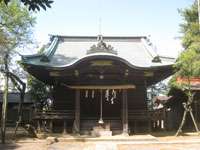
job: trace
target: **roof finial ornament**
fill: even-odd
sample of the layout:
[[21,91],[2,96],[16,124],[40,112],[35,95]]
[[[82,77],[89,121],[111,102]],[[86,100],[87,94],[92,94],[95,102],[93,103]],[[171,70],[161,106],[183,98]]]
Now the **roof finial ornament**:
[[102,20],[100,16],[99,19],[99,35],[103,34],[101,33],[102,29]]
[[90,54],[100,52],[109,53],[117,55],[117,51],[115,50],[114,49],[111,45],[107,45],[103,40],[103,36],[102,35],[98,35],[97,38],[98,43],[91,46],[89,50],[87,50],[87,54]]
[[103,41],[103,37],[100,33],[97,37],[97,41],[99,42]]

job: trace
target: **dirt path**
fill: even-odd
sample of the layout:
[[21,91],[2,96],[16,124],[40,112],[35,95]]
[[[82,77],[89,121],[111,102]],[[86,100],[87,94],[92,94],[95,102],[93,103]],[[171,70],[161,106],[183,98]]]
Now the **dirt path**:
[[[36,139],[22,136],[18,137],[17,141],[15,142],[10,140],[9,143],[4,145],[0,144],[0,150],[200,150],[200,136],[193,134],[185,136],[173,137],[175,136],[167,136],[170,134],[166,134],[161,136],[143,135],[135,135],[127,137],[116,137],[118,136],[110,137],[114,139],[111,139],[107,140],[106,138],[103,140],[91,140],[89,137],[89,140],[83,139],[85,140],[77,140],[77,138],[72,137],[64,138],[64,140],[61,138],[51,143],[46,139]],[[71,138],[70,140],[68,139]]]
[[74,143],[60,142],[50,145],[46,145],[45,141],[44,143],[21,143],[4,145],[0,145],[0,150],[199,150],[200,148],[200,143],[198,144],[136,144],[126,143],[122,144],[114,143],[103,142],[99,143],[100,142],[90,143],[78,142]]

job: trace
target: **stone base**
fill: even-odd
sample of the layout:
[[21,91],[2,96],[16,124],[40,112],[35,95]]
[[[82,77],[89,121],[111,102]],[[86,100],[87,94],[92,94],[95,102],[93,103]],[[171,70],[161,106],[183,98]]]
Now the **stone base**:
[[47,138],[47,134],[43,133],[38,133],[37,132],[36,137],[40,139],[44,139]]
[[93,129],[91,133],[92,136],[97,137],[108,136],[112,136],[112,131],[110,130],[110,126],[109,125],[103,126],[104,125],[101,125],[93,127]]
[[112,136],[112,131],[93,131],[91,132],[92,136],[97,137],[110,136]]
[[120,135],[127,137],[130,135],[126,132],[122,132],[122,134]]
[[46,144],[49,145],[50,145],[59,141],[58,140],[56,137],[48,137],[46,140]]

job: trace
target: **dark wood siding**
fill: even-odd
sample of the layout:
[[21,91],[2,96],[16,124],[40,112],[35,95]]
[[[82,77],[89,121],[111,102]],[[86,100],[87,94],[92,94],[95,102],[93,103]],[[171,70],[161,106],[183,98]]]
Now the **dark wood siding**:
[[[84,90],[82,90],[80,98],[81,98],[81,115],[81,128],[91,130],[91,128],[90,124],[95,125],[97,122],[99,118],[99,104],[100,96],[98,91],[95,91],[95,98],[85,98]],[[65,87],[61,86],[58,86],[54,88],[54,108],[57,110],[74,110],[75,106],[74,107],[75,99],[75,90],[69,89]],[[129,113],[141,111],[147,111],[146,94],[146,89],[144,85],[139,85],[134,89],[130,89],[127,91],[128,103],[128,111]],[[103,118],[106,122],[106,119],[115,120],[117,116],[118,121],[117,123],[116,123],[112,121],[112,126],[115,126],[116,129],[122,129],[121,114],[121,112],[122,106],[114,105],[104,106],[106,105],[105,98],[106,97],[103,97],[104,103],[103,102],[104,109],[103,114]],[[140,121],[131,119],[129,119],[129,127],[132,131],[135,126],[136,126],[138,131],[139,128],[148,129],[148,125],[145,121],[141,119]],[[119,104],[120,105],[122,104],[122,97],[119,91],[117,101],[120,101]],[[112,115],[110,113],[106,114],[106,112],[114,112],[119,115],[118,116]],[[119,111],[114,111],[116,109]],[[94,111],[98,111],[96,112],[94,114]],[[105,109],[109,109],[110,110],[105,110]],[[94,103],[94,106],[90,106],[93,105]],[[86,116],[84,115],[89,114]],[[137,125],[134,124],[137,123]]]
[[134,89],[128,90],[128,110],[129,126],[130,132],[138,132],[149,131],[150,129],[150,119],[148,116],[147,104],[146,97],[146,89],[144,85],[140,85],[136,86],[136,89]]
[[74,110],[75,96],[75,90],[67,88],[63,86],[56,86],[54,89],[53,95],[54,99],[54,109],[57,110]]
[[128,92],[128,109],[132,111],[140,109],[143,109],[147,110],[147,104],[145,100],[146,100],[146,90],[144,86],[142,85],[138,85],[140,86],[136,86],[136,89],[129,89]]

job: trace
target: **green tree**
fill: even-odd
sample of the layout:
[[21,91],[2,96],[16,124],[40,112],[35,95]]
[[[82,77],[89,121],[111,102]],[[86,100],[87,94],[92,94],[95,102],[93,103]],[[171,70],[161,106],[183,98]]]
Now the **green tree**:
[[194,93],[192,92],[192,88],[191,81],[193,77],[199,77],[200,73],[200,54],[199,49],[196,48],[198,47],[190,46],[187,50],[182,53],[179,58],[175,65],[175,67],[177,70],[176,75],[175,73],[175,78],[180,77],[178,78],[186,79],[186,82],[183,82],[179,83],[175,82],[173,83],[175,87],[180,89],[187,95],[188,99],[185,104],[183,102],[184,110],[185,108],[182,120],[178,130],[176,134],[176,137],[182,130],[182,128],[185,122],[187,114],[189,113],[192,119],[195,126],[196,131],[199,132],[199,130],[196,123],[192,112],[192,108],[191,106],[193,102]]
[[[20,0],[21,2],[22,3],[26,6],[28,6],[28,9],[31,10],[35,11],[36,10],[40,11],[40,7],[41,8],[45,10],[48,8],[46,7],[51,8],[51,4],[54,2],[51,0]],[[13,0],[3,0],[6,5]]]
[[1,0],[0,5],[0,65],[1,71],[4,75],[5,80],[4,91],[4,95],[2,107],[1,131],[2,135],[2,143],[5,143],[6,121],[7,106],[8,96],[8,82],[9,78],[16,83],[21,81],[20,80],[19,78],[9,71],[9,67],[11,63],[12,53],[17,51],[16,50],[21,48],[21,46],[23,46],[31,42],[31,30],[35,22],[35,20],[27,9],[27,8],[21,6],[21,4],[15,0],[14,0],[7,5],[3,2]]
[[[50,92],[51,94],[51,86],[46,84],[43,82],[37,79],[31,75],[28,75],[28,79],[27,82],[28,86],[28,90],[30,93],[32,99],[33,99],[35,104],[39,104],[40,106],[36,108],[41,110],[45,107],[46,101],[47,99],[51,97]],[[44,45],[38,50],[38,54],[39,54],[43,53],[48,45]]]
[[[30,75],[28,77],[28,87],[31,97],[34,101],[37,106],[37,110],[38,109],[42,110],[46,105],[46,100],[50,97],[51,87],[46,85],[46,84]],[[38,104],[40,105],[37,105]]]
[[190,7],[183,9],[179,10],[180,13],[183,19],[183,23],[180,24],[180,28],[182,33],[183,33],[182,43],[185,49],[189,48],[191,45],[196,44],[200,45],[200,33],[199,29],[198,14],[198,5],[196,0]]
[[[178,130],[176,134],[176,137],[182,130],[182,128],[185,123],[185,122],[187,114],[189,112],[195,126],[196,131],[199,131],[193,115],[191,106],[193,102],[194,93],[192,91],[191,86],[192,88],[191,81],[193,77],[200,77],[200,35],[198,19],[198,11],[197,2],[195,1],[193,5],[191,7],[181,10],[180,11],[181,14],[184,22],[180,25],[181,31],[183,34],[182,42],[183,46],[185,49],[178,58],[174,66],[176,71],[171,81],[171,86],[177,88],[181,89],[187,96],[188,98],[187,102],[183,104],[184,108],[184,112],[182,120]],[[178,83],[177,84],[177,79],[178,77],[184,79],[188,82]]]

